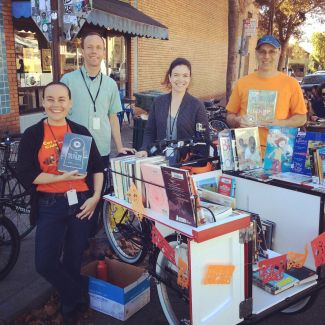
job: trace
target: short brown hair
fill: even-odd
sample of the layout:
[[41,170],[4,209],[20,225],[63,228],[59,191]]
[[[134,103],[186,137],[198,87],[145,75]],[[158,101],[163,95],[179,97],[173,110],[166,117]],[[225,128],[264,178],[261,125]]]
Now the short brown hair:
[[81,41],[81,46],[82,50],[84,48],[84,44],[85,40],[88,36],[97,36],[101,38],[103,42],[104,47],[105,47],[105,43],[103,38],[102,35],[95,31],[90,31],[92,32],[87,32],[86,34],[82,36]]
[[179,57],[172,61],[165,75],[165,77],[162,83],[162,85],[164,85],[168,88],[170,87],[170,83],[169,79],[170,75],[171,77],[172,71],[176,66],[183,65],[187,66],[190,72],[190,76],[192,75],[192,71],[191,64],[187,59]]

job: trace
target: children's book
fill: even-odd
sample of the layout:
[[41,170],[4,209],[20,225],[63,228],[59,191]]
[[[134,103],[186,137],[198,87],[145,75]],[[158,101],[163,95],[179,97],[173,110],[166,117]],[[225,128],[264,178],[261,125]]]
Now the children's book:
[[316,150],[317,164],[317,173],[319,177],[319,184],[320,184],[324,185],[325,167],[325,148],[319,148]]
[[294,146],[293,154],[292,158],[291,171],[295,173],[303,174],[311,176],[312,174],[309,155],[309,148],[313,148],[323,146],[325,146],[325,133],[315,132],[298,132]]
[[264,170],[270,170],[274,172],[285,172],[290,171],[294,146],[295,138],[298,132],[298,128],[293,128],[274,126],[270,126],[268,133],[266,148],[264,158]]
[[203,214],[209,223],[216,221],[221,220],[231,215],[232,215],[232,208],[221,205],[214,203],[212,203],[201,201],[201,205],[203,208]]
[[299,283],[298,279],[292,276],[285,272],[283,278],[277,281],[270,281],[264,284],[263,285],[263,281],[259,278],[259,273],[260,272],[256,271],[254,272],[253,273],[253,284],[261,288],[267,292],[275,295],[280,293],[294,286],[294,285]]
[[247,113],[248,118],[258,125],[265,121],[273,120],[275,116],[276,105],[277,101],[277,91],[269,90],[257,90],[251,89],[248,94]]
[[235,178],[229,177],[231,176],[226,176],[222,175],[219,179],[218,188],[217,192],[224,195],[232,197],[236,196],[235,195]]
[[238,159],[238,166],[240,171],[254,169],[262,167],[261,151],[259,138],[258,127],[252,127],[250,128],[239,128],[234,130],[236,143],[236,147]]
[[290,172],[283,172],[285,173],[280,173],[273,175],[270,176],[271,178],[276,180],[285,182],[290,183],[302,185],[302,184],[306,184],[307,185],[310,181],[311,183],[312,177],[310,176],[301,174]]
[[187,224],[196,227],[197,223],[196,216],[194,208],[194,198],[191,191],[188,171],[172,167],[162,166],[161,169],[165,187],[169,205],[169,219]]
[[218,145],[219,150],[219,154],[221,162],[221,168],[223,171],[227,171],[235,169],[234,168],[234,159],[232,151],[232,141],[231,130],[222,130],[218,135],[219,147]]
[[149,205],[150,209],[168,216],[169,210],[168,200],[164,186],[164,181],[162,175],[161,166],[148,163],[141,163],[141,171],[146,191],[146,195]]
[[263,231],[267,249],[269,250],[272,249],[273,237],[273,236],[275,229],[275,222],[269,220],[265,220],[261,219],[261,221],[262,231]]
[[216,171],[212,171],[204,173],[193,175],[192,176],[193,179],[197,188],[204,189],[215,192],[218,192],[218,186],[219,178],[221,174],[221,170],[214,170]]
[[244,171],[240,174],[242,175],[246,178],[257,180],[263,182],[268,182],[272,181],[271,175],[278,174],[275,172],[270,171],[272,170],[265,170],[262,168],[258,169],[251,170],[245,171]]
[[63,172],[69,172],[77,169],[80,175],[83,175],[87,173],[87,169],[90,152],[92,139],[90,136],[88,136],[72,133],[66,133],[65,135],[58,165],[58,171]]

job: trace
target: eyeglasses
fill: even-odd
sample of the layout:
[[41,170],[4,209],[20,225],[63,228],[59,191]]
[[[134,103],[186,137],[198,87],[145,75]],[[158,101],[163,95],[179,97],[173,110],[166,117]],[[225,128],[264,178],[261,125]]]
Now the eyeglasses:
[[275,56],[278,52],[278,50],[272,50],[268,51],[260,49],[259,49],[257,50],[256,50],[258,54],[262,56],[266,56],[267,54],[271,56]]

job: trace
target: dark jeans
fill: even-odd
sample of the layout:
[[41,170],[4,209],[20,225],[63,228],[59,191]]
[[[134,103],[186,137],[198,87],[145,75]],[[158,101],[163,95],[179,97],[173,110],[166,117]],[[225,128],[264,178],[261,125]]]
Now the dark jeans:
[[[100,211],[102,208],[102,202],[100,201],[97,205],[93,215],[91,219],[92,221],[91,229],[89,237],[94,237],[97,233],[99,229],[99,225],[102,223],[99,221]],[[107,170],[109,166],[109,155],[105,156],[101,156],[102,161],[104,166],[104,176],[102,192],[101,194],[103,195],[104,193],[105,188],[107,180]]]
[[86,219],[81,220],[75,217],[80,211],[80,207],[90,195],[88,192],[80,192],[78,195],[78,204],[69,207],[67,198],[61,194],[41,193],[39,199],[38,218],[36,234],[36,249],[35,258],[36,270],[40,274],[57,289],[60,295],[63,308],[70,309],[75,307],[77,303],[82,302],[82,297],[86,293],[88,282],[80,273],[83,252],[86,246],[91,224],[90,220]]

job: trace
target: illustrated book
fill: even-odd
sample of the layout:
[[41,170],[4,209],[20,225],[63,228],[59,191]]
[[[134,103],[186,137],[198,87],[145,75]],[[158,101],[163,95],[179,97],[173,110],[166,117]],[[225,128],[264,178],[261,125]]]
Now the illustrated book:
[[236,143],[236,147],[238,158],[238,166],[240,171],[247,170],[259,168],[262,166],[261,151],[259,138],[258,127],[252,127],[250,128],[239,128],[234,130],[235,137]]
[[249,119],[257,125],[265,121],[273,120],[275,116],[276,105],[277,101],[277,91],[269,90],[257,90],[251,89],[248,93],[247,111],[247,115]]
[[309,149],[322,146],[325,146],[325,133],[315,132],[298,132],[295,142],[294,147],[293,154],[292,158],[291,171],[296,173],[303,174],[311,176],[312,175],[310,158],[309,153]]
[[219,144],[218,146],[219,150],[219,154],[221,162],[221,169],[224,171],[234,170],[234,160],[232,148],[232,139],[231,130],[226,130],[219,131],[218,138]]
[[223,175],[219,177],[218,187],[217,192],[224,195],[232,197],[235,197],[235,178],[229,177],[231,176],[225,176]]
[[83,175],[87,173],[87,169],[90,152],[92,139],[90,136],[88,136],[72,133],[66,133],[65,135],[58,165],[58,171],[63,172],[69,172],[77,169],[80,175]]
[[314,281],[318,279],[318,276],[316,272],[304,266],[300,268],[292,268],[288,270],[286,270],[286,273],[295,278],[298,279],[299,282],[296,284],[302,284]]
[[266,148],[264,158],[264,170],[270,170],[274,172],[285,172],[290,171],[295,140],[298,130],[297,128],[292,128],[275,126],[271,126],[268,132]]

